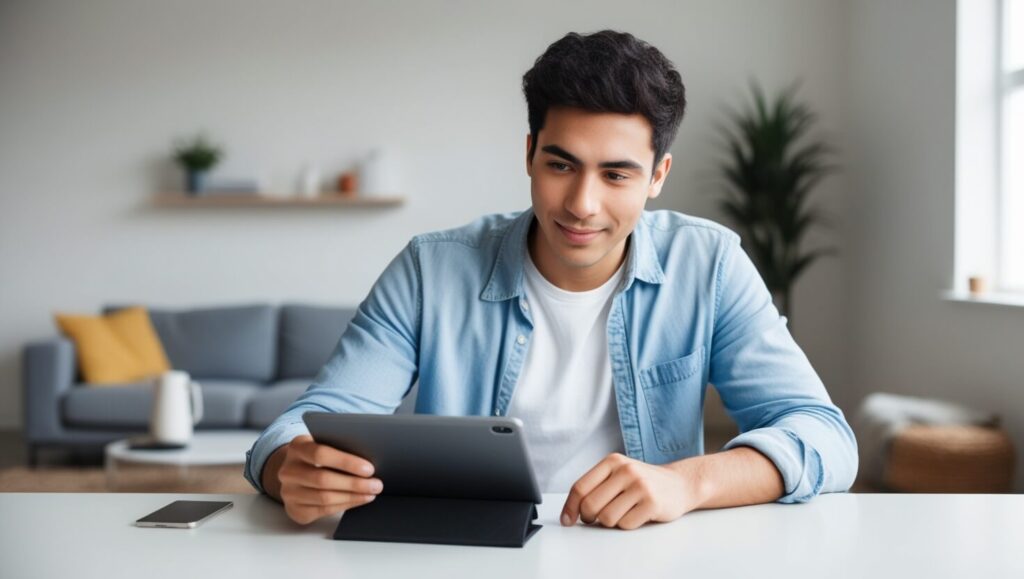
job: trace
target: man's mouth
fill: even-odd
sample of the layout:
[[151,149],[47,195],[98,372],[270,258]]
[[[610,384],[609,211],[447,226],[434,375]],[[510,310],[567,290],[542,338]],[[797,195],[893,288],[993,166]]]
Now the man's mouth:
[[582,229],[569,227],[561,224],[556,221],[556,225],[565,238],[572,244],[579,245],[588,243],[598,236],[603,231],[600,229]]

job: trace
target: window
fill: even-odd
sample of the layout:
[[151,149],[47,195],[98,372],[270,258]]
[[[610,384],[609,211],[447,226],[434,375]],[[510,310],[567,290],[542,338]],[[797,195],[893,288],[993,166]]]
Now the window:
[[999,77],[999,108],[998,117],[1000,173],[998,208],[1000,216],[998,223],[998,288],[1005,291],[1024,292],[1024,0],[1003,0],[1001,14],[1001,37]]
[[952,283],[947,296],[956,300],[968,294],[968,279],[976,276],[984,279],[989,290],[983,301],[1024,305],[1024,0],[957,0],[956,70],[955,252]]

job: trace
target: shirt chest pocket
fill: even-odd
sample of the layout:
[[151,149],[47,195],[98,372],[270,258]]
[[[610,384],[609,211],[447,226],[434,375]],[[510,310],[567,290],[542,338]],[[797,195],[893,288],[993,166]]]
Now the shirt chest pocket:
[[655,441],[659,451],[672,452],[690,448],[696,449],[700,434],[703,402],[703,368],[704,346],[691,354],[641,370],[638,375],[651,419]]

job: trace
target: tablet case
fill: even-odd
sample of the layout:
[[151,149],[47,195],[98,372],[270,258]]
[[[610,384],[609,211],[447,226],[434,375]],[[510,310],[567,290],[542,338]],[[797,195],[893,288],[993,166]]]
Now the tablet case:
[[523,437],[521,420],[500,417],[450,417],[419,415],[401,416],[308,412],[302,417],[316,441],[368,459],[375,465],[376,475],[386,482],[384,492],[371,502],[345,512],[333,535],[334,539],[483,546],[522,547],[542,526],[533,523],[537,517],[536,505],[541,501]]
[[344,513],[333,535],[334,539],[349,540],[444,544],[455,545],[509,547],[520,548],[542,527],[533,523],[537,516],[536,506],[532,502],[495,500],[392,496],[380,495],[372,502]]

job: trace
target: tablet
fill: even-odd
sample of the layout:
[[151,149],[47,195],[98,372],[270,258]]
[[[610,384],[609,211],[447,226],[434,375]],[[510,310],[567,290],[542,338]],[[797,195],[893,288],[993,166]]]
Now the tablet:
[[394,415],[306,412],[302,418],[315,441],[367,459],[376,467],[374,475],[385,483],[382,495],[526,501],[541,504],[541,495],[528,454],[521,421],[516,418],[488,417],[456,417],[425,415]]

